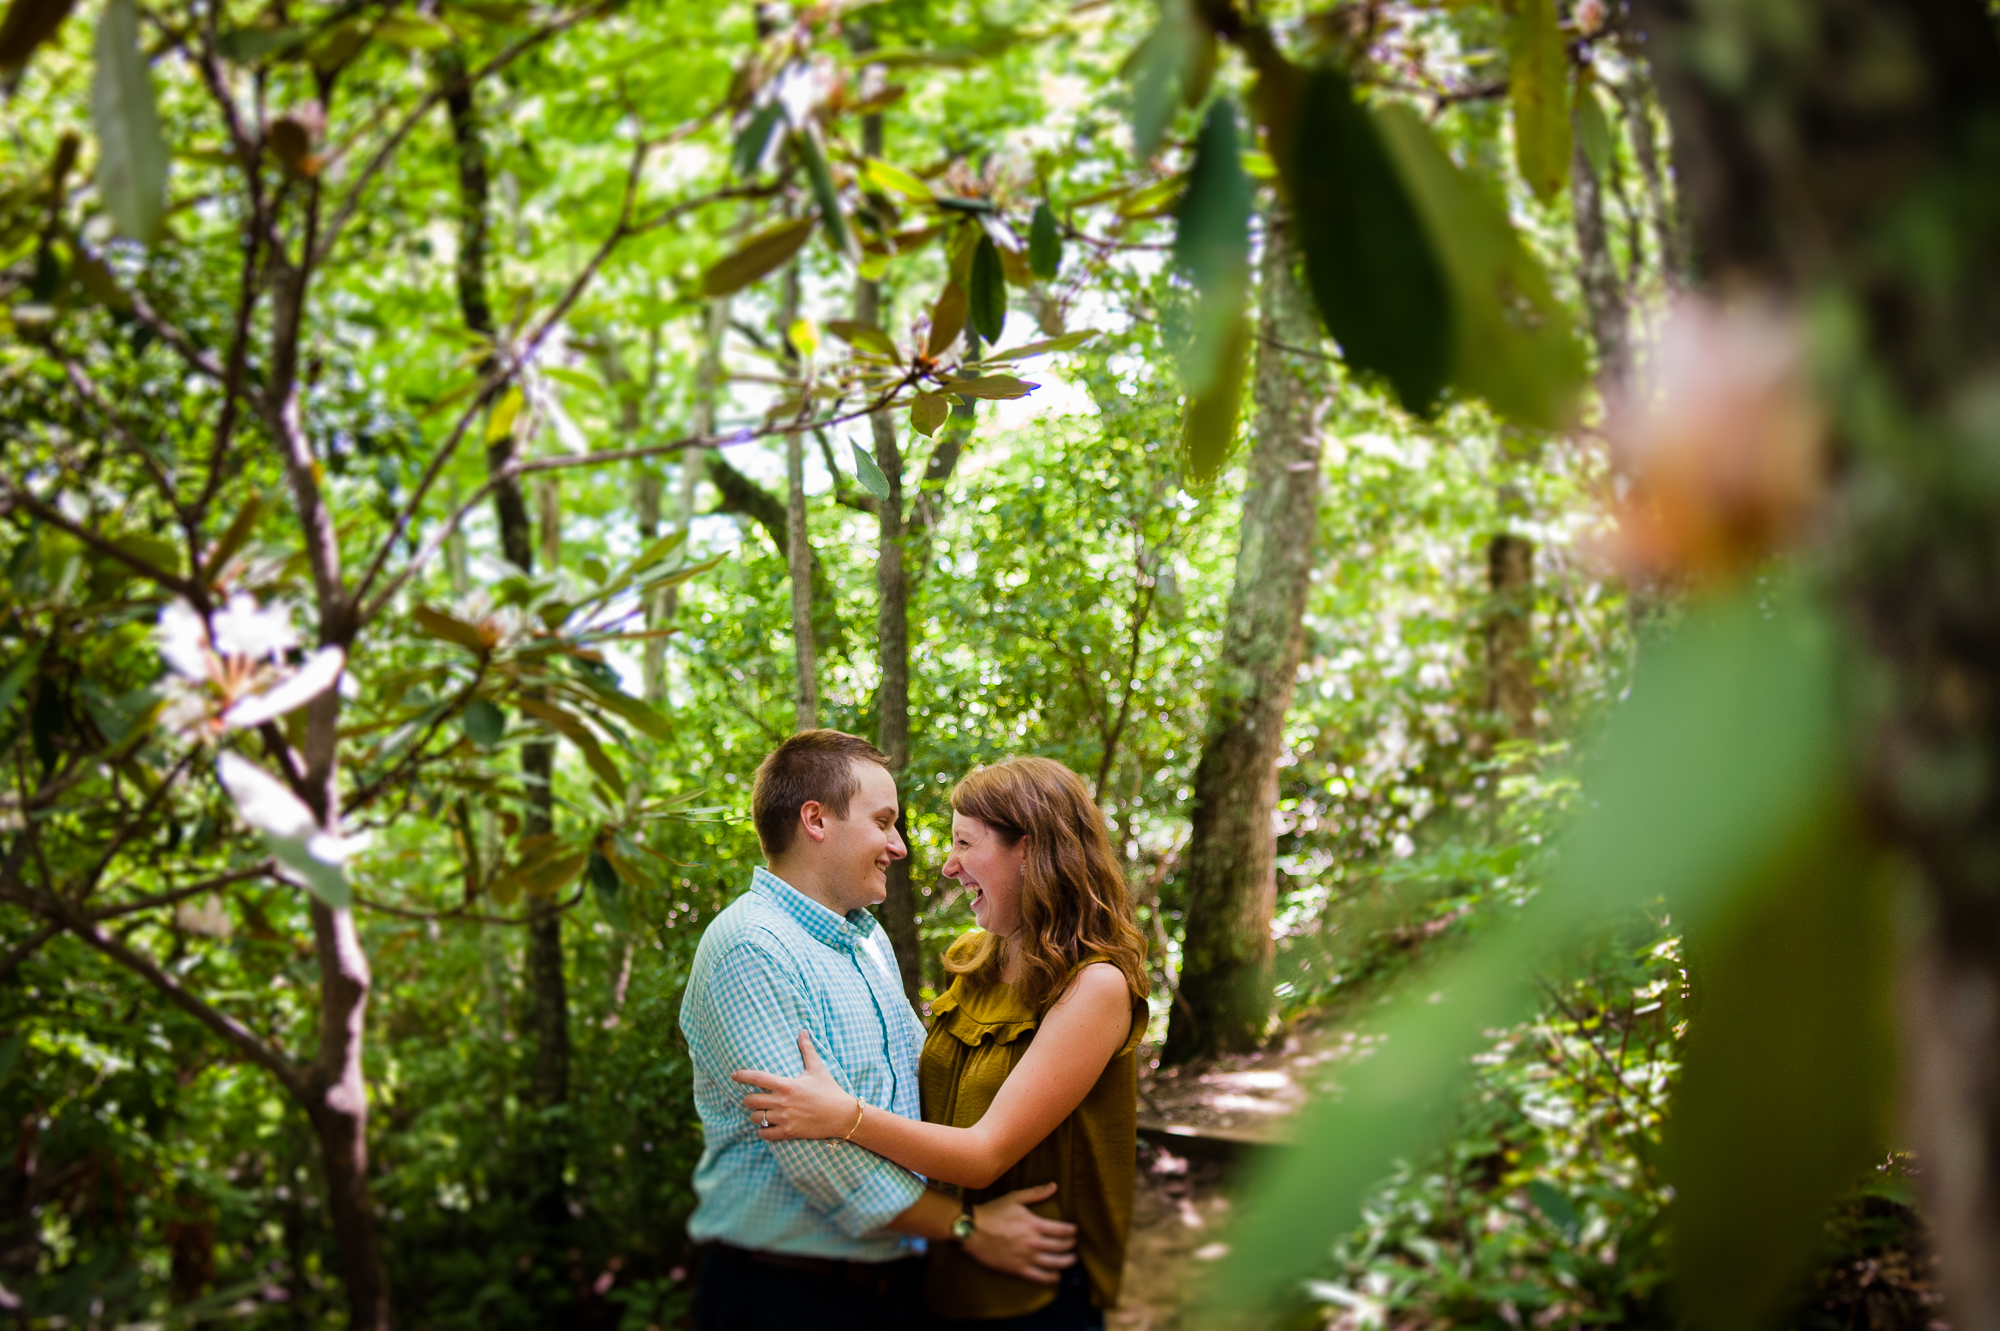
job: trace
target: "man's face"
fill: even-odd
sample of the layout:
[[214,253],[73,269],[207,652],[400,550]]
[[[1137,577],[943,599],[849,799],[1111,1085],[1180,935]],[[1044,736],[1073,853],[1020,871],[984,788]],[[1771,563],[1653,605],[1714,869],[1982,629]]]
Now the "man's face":
[[850,802],[845,819],[823,810],[821,816],[825,837],[815,848],[822,869],[821,880],[838,899],[837,908],[844,913],[879,903],[886,898],[886,872],[889,864],[906,856],[907,849],[897,830],[898,799],[895,781],[885,768],[875,763],[856,761],[852,767],[861,787]]

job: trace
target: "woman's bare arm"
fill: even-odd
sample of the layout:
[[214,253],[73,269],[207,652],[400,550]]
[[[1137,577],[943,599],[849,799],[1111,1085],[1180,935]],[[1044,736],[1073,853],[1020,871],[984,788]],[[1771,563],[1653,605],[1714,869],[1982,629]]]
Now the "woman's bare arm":
[[848,1140],[931,1179],[977,1188],[989,1186],[1077,1108],[1129,1035],[1133,1018],[1130,991],[1122,972],[1106,962],[1084,967],[1039,1025],[1032,1043],[977,1124],[963,1129],[911,1120],[872,1106],[859,1107],[856,1097],[840,1089],[801,1031],[807,1071],[799,1079],[746,1070],[732,1074],[735,1081],[763,1090],[746,1095],[742,1103],[757,1123],[769,1116],[775,1126],[758,1132],[766,1140],[846,1136],[860,1107],[860,1120]]

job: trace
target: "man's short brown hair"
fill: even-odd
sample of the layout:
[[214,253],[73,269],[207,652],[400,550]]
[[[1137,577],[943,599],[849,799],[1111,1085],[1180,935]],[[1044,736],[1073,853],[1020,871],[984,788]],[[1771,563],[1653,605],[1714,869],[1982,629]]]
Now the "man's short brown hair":
[[860,781],[852,767],[858,761],[870,761],[888,769],[888,758],[865,739],[831,729],[813,729],[794,734],[763,760],[756,772],[753,789],[753,820],[767,860],[774,860],[789,850],[799,825],[799,810],[804,803],[815,800],[836,817],[846,818],[852,800],[860,791]]

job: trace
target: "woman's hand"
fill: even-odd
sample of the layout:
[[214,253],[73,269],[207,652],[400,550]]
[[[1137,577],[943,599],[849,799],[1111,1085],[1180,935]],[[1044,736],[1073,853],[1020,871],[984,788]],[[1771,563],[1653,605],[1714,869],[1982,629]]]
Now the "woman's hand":
[[760,1138],[767,1141],[847,1137],[857,1122],[860,1100],[854,1095],[841,1089],[816,1052],[808,1032],[801,1030],[797,1037],[805,1071],[799,1078],[788,1078],[757,1070],[739,1070],[731,1074],[731,1080],[753,1088],[741,1101]]

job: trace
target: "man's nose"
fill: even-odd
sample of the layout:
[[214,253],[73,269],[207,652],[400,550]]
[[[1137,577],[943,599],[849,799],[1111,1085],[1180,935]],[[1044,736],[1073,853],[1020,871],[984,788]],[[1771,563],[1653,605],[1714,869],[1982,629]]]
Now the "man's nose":
[[895,827],[891,826],[889,833],[888,851],[893,859],[899,859],[906,858],[908,853],[907,848],[899,832]]

